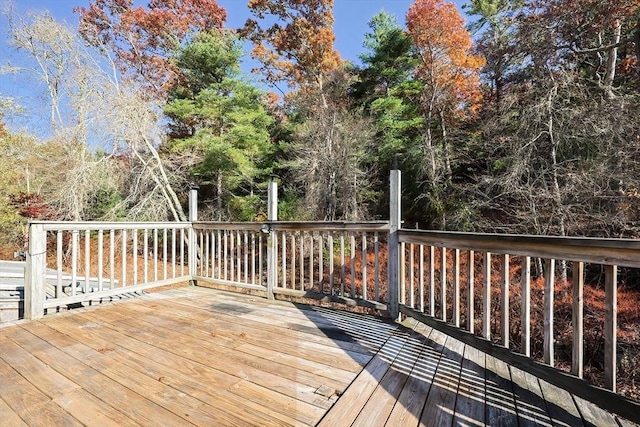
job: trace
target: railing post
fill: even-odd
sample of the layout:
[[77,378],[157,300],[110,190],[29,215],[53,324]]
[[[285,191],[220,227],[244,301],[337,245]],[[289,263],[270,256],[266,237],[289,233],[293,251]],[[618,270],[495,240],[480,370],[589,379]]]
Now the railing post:
[[26,256],[25,281],[25,301],[24,306],[26,319],[38,319],[44,317],[45,286],[46,264],[46,233],[42,224],[31,223],[29,226],[29,237],[28,250]]
[[197,258],[198,254],[196,234],[192,224],[198,220],[198,214],[197,210],[198,202],[198,195],[197,188],[192,188],[189,192],[189,207],[188,218],[189,222],[188,245],[188,264],[190,280],[190,285],[197,285],[197,281],[193,278],[197,275]]
[[[276,285],[277,277],[277,234],[273,228],[269,228],[269,232],[267,240],[267,295],[268,299],[274,299],[273,289]],[[271,180],[268,185],[268,195],[267,218],[270,223],[278,220],[277,209],[278,204],[277,183],[273,180]]]
[[390,215],[388,249],[388,290],[389,294],[388,298],[390,315],[392,319],[399,319],[399,288],[400,284],[399,269],[399,244],[398,231],[401,225],[401,172],[398,170],[391,170],[390,179]]

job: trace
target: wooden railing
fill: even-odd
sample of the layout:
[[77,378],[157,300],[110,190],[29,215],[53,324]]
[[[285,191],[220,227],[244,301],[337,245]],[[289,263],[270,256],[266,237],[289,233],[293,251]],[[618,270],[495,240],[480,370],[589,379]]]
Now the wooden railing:
[[99,300],[146,289],[186,281],[191,277],[187,262],[189,237],[191,228],[191,223],[117,223],[95,222],[30,222],[30,241],[25,280],[25,318],[40,318],[46,310],[57,309],[73,304]]
[[[570,261],[569,269],[572,293],[572,374],[583,377],[584,358],[583,319],[584,299],[583,295],[585,263],[602,265],[605,279],[604,354],[604,375],[606,388],[616,391],[617,283],[617,267],[640,267],[640,241],[616,239],[569,238],[400,230],[398,234],[401,247],[400,302],[404,306],[440,319],[457,327],[462,325],[469,333],[476,333],[489,340],[496,336],[499,343],[506,348],[514,348],[525,356],[531,356],[531,340],[543,340],[543,362],[553,367],[555,362],[554,349],[557,336],[554,331],[554,292],[558,261]],[[543,330],[543,337],[532,336],[531,258],[544,259]],[[520,342],[515,345],[510,340],[512,329],[519,330]],[[511,313],[509,304],[515,302],[521,307],[520,313]],[[492,306],[491,302],[497,296],[499,307]],[[517,328],[511,328],[513,320],[518,322]],[[499,278],[492,277],[497,269]],[[512,287],[517,287],[516,292],[511,292]],[[451,271],[447,271],[447,265],[451,266]]]
[[[395,170],[391,178],[391,209],[389,222],[359,223],[333,222],[278,222],[273,199],[269,201],[269,221],[261,223],[218,223],[198,222],[194,207],[188,223],[69,223],[31,222],[30,227],[30,246],[27,258],[27,285],[25,289],[25,317],[37,318],[47,309],[187,280],[258,290],[271,297],[278,294],[301,297],[319,297],[346,303],[372,304],[375,309],[387,309],[393,319],[402,314],[435,325],[445,324],[456,338],[471,336],[493,346],[491,354],[503,354],[508,361],[532,360],[532,342],[542,342],[541,362],[552,367],[556,363],[554,317],[557,265],[569,272],[572,314],[572,380],[584,376],[584,300],[585,266],[600,265],[605,277],[604,350],[604,385],[615,393],[617,366],[617,275],[619,267],[640,268],[640,242],[620,239],[567,238],[425,231],[401,229],[400,174]],[[535,270],[544,277],[540,319],[532,319],[533,308],[532,262],[538,266]],[[55,269],[55,280],[46,282],[46,266]],[[610,409],[620,401],[605,399],[602,405]],[[532,372],[545,374],[535,365]],[[269,194],[277,191],[272,182]],[[551,369],[551,378],[559,372]],[[534,330],[541,324],[541,333]]]
[[293,296],[329,296],[345,302],[360,303],[364,301],[386,302],[388,293],[386,275],[380,273],[386,271],[387,222],[352,223],[338,222],[275,222],[253,223],[200,223],[193,226],[199,249],[199,253],[194,280],[260,290],[273,294],[285,294]]
[[198,281],[266,291],[267,287],[267,273],[266,269],[267,255],[267,234],[261,231],[262,223],[214,223],[200,222],[193,225],[195,240],[198,246],[198,254],[193,279]]

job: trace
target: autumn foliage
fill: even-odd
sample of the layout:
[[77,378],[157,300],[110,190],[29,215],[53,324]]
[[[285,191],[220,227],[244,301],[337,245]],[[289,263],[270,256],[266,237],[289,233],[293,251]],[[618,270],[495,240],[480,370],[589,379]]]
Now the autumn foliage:
[[443,0],[417,0],[409,9],[406,17],[408,31],[420,56],[422,63],[417,71],[419,78],[425,82],[427,89],[431,91],[431,97],[437,109],[446,109],[457,114],[466,112],[476,113],[482,99],[479,72],[485,61],[481,56],[472,54],[473,44],[470,35],[464,26],[464,21],[454,5]]
[[[255,44],[251,55],[263,64],[257,71],[261,72],[269,83],[285,82],[291,87],[322,87],[324,76],[336,69],[341,62],[340,55],[334,48],[335,35],[333,31],[333,0],[310,0],[306,1],[286,0],[250,0],[248,6],[256,18],[247,20],[241,33]],[[275,17],[277,21],[269,26],[264,26],[257,20],[264,20],[267,15]]]
[[222,28],[226,20],[226,10],[217,4],[216,0],[151,0],[147,7],[134,7],[134,0],[94,0],[87,8],[79,7],[74,10],[80,15],[80,31],[85,40],[92,45],[107,47],[113,51],[118,65],[125,75],[143,83],[158,94],[164,95],[175,81],[178,73],[177,67],[170,62],[171,56],[185,40],[200,31],[209,31]]

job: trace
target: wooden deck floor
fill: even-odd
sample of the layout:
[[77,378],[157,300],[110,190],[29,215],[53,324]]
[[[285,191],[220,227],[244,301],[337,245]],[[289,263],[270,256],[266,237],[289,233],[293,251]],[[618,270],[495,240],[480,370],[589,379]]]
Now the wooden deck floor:
[[81,309],[0,328],[0,426],[115,425],[183,426],[272,425],[374,426],[461,425],[630,425],[586,402],[419,323],[402,326],[361,315],[199,288],[187,287],[103,306]]

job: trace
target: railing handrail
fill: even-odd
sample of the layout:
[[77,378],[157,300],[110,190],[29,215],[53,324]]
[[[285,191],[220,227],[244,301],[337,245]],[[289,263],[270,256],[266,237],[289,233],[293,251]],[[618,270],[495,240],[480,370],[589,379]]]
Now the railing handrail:
[[202,221],[192,223],[195,230],[248,230],[255,231],[259,230],[265,225],[276,231],[328,231],[351,231],[355,232],[374,231],[384,232],[389,230],[388,221],[375,221],[359,222],[337,221],[275,221],[253,222],[215,222]]
[[573,261],[640,268],[640,240],[583,237],[540,236],[507,234],[491,234],[432,231],[401,229],[398,233],[400,242],[431,245],[435,246],[513,255],[555,259]]
[[193,225],[189,222],[118,222],[96,221],[48,221],[36,220],[29,223],[42,225],[45,231],[101,231],[114,229],[121,230],[131,230],[135,229],[139,230],[164,229],[188,229]]

